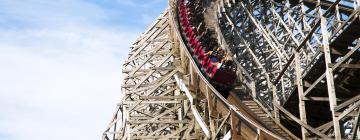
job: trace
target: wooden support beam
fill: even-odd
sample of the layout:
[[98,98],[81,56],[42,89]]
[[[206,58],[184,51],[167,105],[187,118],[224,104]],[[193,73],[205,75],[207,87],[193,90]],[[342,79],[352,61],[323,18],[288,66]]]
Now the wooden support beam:
[[147,121],[135,121],[129,120],[128,123],[133,124],[151,124],[149,123],[156,124],[174,124],[185,123],[189,123],[189,121],[187,120],[164,120],[150,121],[151,120]]
[[166,99],[186,99],[186,96],[141,96],[138,98],[142,100],[147,99],[157,99],[161,100]]
[[[329,101],[329,97],[316,97],[310,96],[312,97],[303,97],[303,100],[314,101],[325,101],[323,102]],[[336,101],[341,101],[341,99],[336,99]]]
[[[334,81],[333,72],[334,69],[329,66],[332,63],[331,58],[329,42],[329,33],[327,29],[327,21],[326,17],[322,16],[321,19],[321,31],[323,36],[323,40],[322,44],[324,53],[326,69],[325,75],[326,73],[326,80],[328,92],[329,99],[330,109],[332,113],[332,117],[334,125],[333,124],[334,129],[335,137],[336,140],[341,140],[341,131],[339,121],[337,117],[335,116],[335,112],[334,107],[337,106],[336,96],[335,89]],[[321,14],[321,9],[319,11]]]
[[239,123],[239,118],[238,120],[237,116],[234,111],[229,111],[231,112],[230,115],[231,131],[231,138],[235,140],[238,140],[242,138],[241,133],[240,135],[241,131],[240,133],[239,128],[242,126],[239,126],[238,121]]
[[229,112],[223,119],[223,120],[217,128],[216,132],[214,136],[213,138],[212,136],[212,140],[214,140],[218,137],[217,136],[226,122],[227,122],[231,114],[231,111],[229,111]]
[[[151,76],[156,70],[151,70],[153,71],[148,72],[146,76],[142,77],[142,78],[134,87],[134,88],[138,88],[141,84]],[[155,65],[155,67],[159,67],[165,63],[167,61],[168,61],[171,56],[173,56],[174,52],[173,50],[171,53],[167,54],[168,55],[163,58],[162,59],[160,62]],[[130,74],[131,76],[131,73]]]
[[[345,120],[350,117],[355,117],[359,114],[356,113],[358,113],[356,109],[353,110],[348,113],[342,118],[340,119]],[[340,116],[343,112],[336,112],[336,114],[335,112],[336,116]]]
[[191,105],[191,109],[194,116],[197,122],[205,135],[209,138],[211,137],[209,127],[208,129],[207,125],[202,118],[199,112],[194,105]]
[[[338,66],[344,63],[354,52],[360,48],[360,43],[353,48],[343,57],[335,64],[328,63],[329,67],[330,67],[334,70],[336,70]],[[326,74],[324,73],[313,83],[312,83],[310,87],[305,91],[304,96],[304,97],[307,96],[308,92],[309,94],[310,92],[319,82],[325,78]],[[326,52],[329,53],[329,51]]]
[[[167,81],[174,75],[179,71],[179,69],[175,69],[169,73],[161,78],[161,80],[150,90],[146,92],[148,93],[145,93],[145,97],[146,96],[152,95],[155,90],[156,90],[163,84]],[[131,106],[129,108],[130,112],[133,109],[143,101],[141,100],[139,101],[138,101]]]
[[[357,137],[359,138],[360,136],[357,136],[358,128],[359,130],[360,120],[360,111],[359,109],[358,114],[354,122],[353,129],[351,137],[351,140],[355,140],[356,136]],[[360,4],[360,1],[359,2]]]
[[309,132],[313,133],[325,139],[332,139],[326,135],[325,134],[320,132],[314,128],[307,124],[303,122],[299,119],[286,110],[286,109],[279,105],[275,103],[272,104],[282,112],[292,119],[293,120],[299,124],[304,127],[308,130],[309,130]]
[[[299,107],[300,121],[306,124],[307,124],[306,110],[305,103],[303,99],[304,94],[303,91],[303,86],[302,77],[301,73],[302,73],[301,69],[301,65],[299,53],[298,52],[294,52],[295,54],[295,63],[296,81],[298,91]],[[302,139],[306,139],[307,138],[306,134],[308,133],[305,127],[303,126],[301,126],[301,129]]]
[[231,132],[233,131],[228,131],[223,138],[223,139],[220,140],[231,140],[232,138],[232,133]]
[[[295,50],[295,51],[299,52],[306,44],[308,40],[312,37],[315,31],[317,30],[321,23],[321,21],[319,18],[314,21],[315,24],[314,25],[311,29],[310,31],[304,39],[300,44]],[[283,68],[280,73],[273,82],[274,85],[276,85],[280,80],[283,75],[290,65],[294,59],[295,58],[294,54],[292,54]],[[340,1],[341,0],[336,0],[336,1],[332,3],[332,5],[328,7],[324,13],[320,13],[321,16],[326,15],[330,12],[331,12],[331,8],[332,10]]]
[[359,69],[360,68],[360,64],[341,64],[337,67],[346,68]]
[[172,138],[176,135],[177,135],[181,132],[186,131],[184,130],[189,129],[189,125],[188,127],[183,127],[175,131],[171,134],[166,136],[161,137],[161,140],[167,140]]
[[357,101],[357,102],[343,112],[338,116],[338,118],[339,120],[343,118],[345,116],[351,112],[356,108],[359,108],[360,106],[360,101]]
[[[179,108],[179,105],[177,105],[173,107],[172,108],[165,111],[153,118],[147,121],[155,121],[161,117]],[[128,131],[128,133],[132,133],[131,132],[141,128],[145,126],[147,124],[140,124]]]
[[181,101],[171,100],[159,100],[147,101],[141,100],[138,100],[134,101],[125,101],[121,103],[125,105],[130,104],[134,104],[139,101],[141,101],[140,104],[177,104],[181,103]]
[[[159,139],[164,138],[164,136],[132,136],[131,139]],[[178,139],[182,137],[179,136],[175,136],[171,137],[167,137],[170,139]]]
[[180,89],[185,92],[186,95],[191,104],[191,109],[194,116],[197,122],[204,133],[209,139],[211,137],[209,127],[208,129],[207,125],[202,118],[202,117],[196,107],[193,102],[194,97],[192,97],[192,95],[189,90],[186,86],[186,85],[182,80],[178,75],[174,75],[174,79],[175,78]]
[[344,102],[339,105],[337,105],[334,109],[336,110],[334,111],[338,111],[343,108],[351,104],[357,102],[355,101],[360,100],[360,94],[352,98],[351,99]]
[[332,121],[330,121],[316,128],[316,130],[320,131],[320,132],[324,133],[333,126],[333,125]]

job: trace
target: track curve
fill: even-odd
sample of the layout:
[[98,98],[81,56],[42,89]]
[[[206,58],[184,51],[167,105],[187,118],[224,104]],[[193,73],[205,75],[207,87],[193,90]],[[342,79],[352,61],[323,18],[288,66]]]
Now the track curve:
[[[269,0],[265,1],[257,0],[246,1],[230,0],[217,0],[208,4],[204,10],[206,14],[203,22],[210,28],[214,30],[219,46],[227,51],[238,66],[237,81],[235,87],[226,98],[214,87],[197,63],[187,45],[179,23],[178,0],[169,0],[169,6],[149,28],[134,42],[128,57],[123,66],[124,80],[122,87],[123,96],[110,123],[103,134],[103,140],[134,139],[310,139],[356,139],[358,131],[360,96],[360,87],[348,82],[355,82],[359,79],[360,42],[359,44],[360,31],[359,2],[354,1],[353,5],[348,4],[349,0],[323,1]],[[320,18],[314,15],[319,14]]]
[[[280,135],[273,132],[271,132],[275,130],[270,130],[264,125],[266,124],[261,122],[252,112],[237,99],[236,95],[231,95],[227,98],[229,99],[224,98],[220,92],[218,92],[216,88],[212,86],[208,80],[203,74],[201,70],[199,68],[192,55],[187,48],[190,48],[185,45],[185,44],[181,35],[180,30],[179,20],[175,17],[179,16],[173,12],[170,11],[170,18],[173,23],[174,28],[178,30],[174,31],[176,32],[177,39],[180,40],[180,45],[182,49],[186,52],[187,57],[197,73],[201,79],[206,85],[216,96],[223,104],[228,110],[229,111],[234,111],[239,119],[244,123],[248,123],[246,124],[253,128],[254,133],[258,133],[255,131],[262,131],[270,136],[270,137],[267,138],[278,139],[284,139],[282,135],[281,137]],[[176,2],[175,2],[173,6],[169,6],[175,11],[177,11],[173,9],[177,9]],[[290,135],[286,135],[286,139],[291,139]],[[277,124],[272,124],[275,125]]]

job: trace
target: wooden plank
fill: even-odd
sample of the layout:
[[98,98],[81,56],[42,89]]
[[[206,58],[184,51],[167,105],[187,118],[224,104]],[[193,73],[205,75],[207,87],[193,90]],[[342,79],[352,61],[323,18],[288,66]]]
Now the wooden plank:
[[189,90],[186,86],[184,82],[183,82],[181,78],[179,78],[179,75],[174,75],[174,77],[180,90],[184,91],[186,96],[192,105],[194,98]]
[[161,99],[159,100],[166,99],[187,99],[186,96],[141,96],[138,98],[142,100],[145,99]]
[[229,113],[225,116],[223,120],[217,128],[215,135],[212,137],[212,140],[214,140],[218,137],[217,136],[221,130],[224,124],[226,123],[230,116],[231,112],[229,110]]
[[[172,107],[172,108],[165,111],[153,118],[147,121],[155,121],[161,117],[173,111],[174,111],[174,110],[179,108],[178,104],[177,106]],[[141,124],[137,126],[130,130],[129,128],[128,133],[132,133],[131,132],[145,126],[147,124]]]
[[[303,100],[316,101],[325,101],[323,102],[329,101],[329,97],[303,97]],[[337,99],[337,101],[341,101],[341,99]]]
[[[295,51],[295,64],[296,82],[298,91],[299,109],[300,118],[301,122],[307,124],[306,109],[304,100],[302,100],[304,95],[303,88],[302,75],[301,66],[300,57],[299,53]],[[308,133],[305,127],[301,125],[301,129],[302,139],[306,139],[306,133]]]
[[347,109],[339,115],[338,119],[340,120],[341,119],[345,116],[351,112],[356,108],[359,108],[360,104],[360,101],[357,102],[351,106],[351,107]]
[[203,120],[200,114],[196,108],[193,103],[193,98],[189,90],[186,86],[185,83],[182,82],[182,79],[178,78],[178,75],[174,75],[175,78],[177,82],[180,89],[185,92],[185,93],[189,100],[191,104],[191,109],[194,116],[197,122],[200,126],[202,130],[207,137],[211,137],[209,128],[208,127],[204,121]]
[[203,120],[200,114],[194,105],[191,105],[191,109],[195,118],[197,122],[200,126],[205,135],[209,138],[211,137],[209,128],[208,127],[206,124]]
[[[159,139],[164,138],[164,136],[132,136],[131,139]],[[179,136],[172,136],[174,137],[169,137],[169,139],[178,139],[181,137]]]
[[309,132],[311,132],[325,139],[331,139],[331,138],[324,134],[320,132],[314,128],[307,124],[303,122],[299,119],[286,110],[286,109],[279,105],[275,103],[272,104],[282,112],[284,113],[293,120],[302,126],[309,130]]
[[[351,140],[355,140],[357,133],[359,128],[360,122],[360,111],[359,109],[357,117],[354,122],[355,123],[353,127],[352,135],[351,136]],[[357,136],[359,139],[360,136]]]
[[231,131],[228,131],[226,134],[221,140],[231,140],[232,137],[230,136],[232,136]]
[[188,127],[184,127],[182,128],[181,128],[172,133],[172,134],[164,136],[161,137],[161,140],[167,140],[171,138],[175,137],[175,135],[179,134],[181,132],[187,130],[185,129],[190,129]]
[[[313,34],[318,28],[321,22],[320,19],[316,19],[314,26],[312,27],[310,31],[305,38],[296,49],[297,53],[298,52],[305,46],[307,42],[313,35]],[[274,85],[276,85],[280,80],[283,75],[290,65],[294,59],[295,58],[294,54],[291,56],[290,57],[285,65],[278,76],[277,77],[273,82]],[[341,0],[336,0],[323,14],[320,13],[320,15],[326,15],[327,13],[331,12],[331,8],[332,10],[340,1]]]
[[[138,88],[141,84],[151,76],[156,70],[151,70],[153,71],[148,72],[146,76],[142,77],[142,78],[134,87],[134,88]],[[173,57],[174,51],[172,51],[172,52],[168,54],[168,55],[163,58],[162,59],[160,62],[155,65],[155,67],[159,67],[165,63],[172,55]],[[129,74],[131,75],[135,73],[133,72],[131,73]],[[137,68],[136,70],[138,70]]]
[[151,124],[149,123],[156,124],[174,124],[185,123],[189,123],[189,121],[187,120],[164,120],[150,121],[152,120],[141,121],[135,120],[137,121],[130,120],[126,121],[131,124]]
[[[180,70],[178,69],[176,69],[174,70],[163,77],[161,79],[153,88],[146,93],[145,92],[145,96],[150,96],[148,95],[154,94],[152,93],[156,90],[170,78]],[[135,108],[135,107],[141,103],[141,99],[140,101],[138,101],[131,106],[129,107],[129,111],[130,111]]]
[[351,99],[344,102],[334,108],[335,110],[336,111],[337,111],[355,102],[358,100],[360,100],[360,94],[352,98]]
[[241,124],[240,127],[238,123],[240,122],[241,123],[234,112],[235,111],[229,111],[231,112],[230,115],[231,132],[231,138],[235,140],[237,140],[241,139],[242,136],[241,135],[240,136],[241,132],[239,129],[241,128]]
[[[161,49],[168,43],[169,43],[167,40],[166,42],[162,42],[164,43],[160,45],[157,45],[157,47],[149,51],[144,51],[144,53],[142,53],[142,54],[132,58],[127,59],[124,63],[124,65],[125,65],[132,62],[137,60],[141,57],[143,57],[147,55],[148,55],[152,56],[153,54],[151,53],[157,52]],[[144,47],[143,49],[147,47],[148,46],[144,46]],[[138,53],[140,53],[139,51]]]
[[171,100],[156,100],[150,101],[139,100],[135,101],[123,101],[122,103],[123,105],[134,104],[138,101],[141,101],[140,104],[177,104],[181,103],[181,101]]
[[[332,113],[332,117],[334,125],[332,126],[334,127],[335,139],[340,140],[341,138],[341,133],[339,121],[335,115],[335,112],[334,107],[337,106],[336,96],[335,89],[334,81],[333,72],[334,69],[329,66],[330,63],[331,65],[331,56],[329,42],[329,33],[327,29],[327,21],[326,17],[322,16],[321,17],[321,31],[323,38],[322,47],[323,45],[324,54],[326,69],[325,73],[326,75],[326,81],[329,100],[330,109]],[[319,11],[321,14],[321,9]]]
[[[335,64],[329,64],[330,68],[331,66],[333,70],[334,70],[346,60],[357,50],[360,48],[360,44],[359,44],[352,49],[343,57]],[[309,94],[311,90],[324,78],[325,78],[326,74],[324,73],[312,84],[311,85],[306,91],[305,90],[304,96],[307,96],[308,92]]]
[[206,93],[207,103],[208,115],[210,128],[211,136],[212,139],[216,137],[217,133],[216,135],[215,121],[212,116],[212,115],[215,110],[214,109],[214,105],[215,107],[213,100],[213,96],[212,96],[210,91],[208,87],[206,87],[206,91],[205,95]]
[[[316,128],[316,130],[318,130],[322,132],[328,131],[327,130],[333,126],[333,125],[332,121],[330,121]],[[325,131],[323,131],[324,129]]]
[[341,64],[337,67],[346,68],[359,69],[360,68],[360,64]]
[[[156,29],[154,28],[152,28],[152,29],[148,31],[148,32],[153,31],[152,33],[148,34],[150,33],[145,34],[140,41],[141,42],[139,42],[133,45],[141,46],[145,46],[137,50],[134,54],[129,57],[129,59],[131,59],[136,56],[137,56],[139,52],[140,52],[146,47],[148,46],[146,45],[142,45],[146,42],[150,39],[150,40],[155,38],[164,30],[165,30],[168,25],[169,24],[162,24],[162,26],[161,27]],[[153,29],[154,29],[154,31],[152,30]],[[156,24],[158,24],[157,22]]]

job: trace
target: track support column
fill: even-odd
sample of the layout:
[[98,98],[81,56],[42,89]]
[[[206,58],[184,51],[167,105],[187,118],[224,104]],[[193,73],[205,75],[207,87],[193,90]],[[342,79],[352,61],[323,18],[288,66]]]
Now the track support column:
[[334,85],[333,74],[333,70],[331,66],[331,58],[329,42],[329,33],[327,30],[327,19],[323,16],[321,16],[321,31],[323,35],[323,41],[322,39],[323,46],[323,50],[325,59],[326,69],[326,77],[327,87],[329,99],[330,109],[332,113],[333,123],[334,131],[336,140],[340,140],[341,138],[341,131],[338,118],[335,114],[335,109],[334,109],[337,105],[336,99],[336,95]]
[[[295,58],[295,64],[296,78],[296,82],[298,91],[299,105],[299,109],[300,119],[303,123],[307,124],[306,110],[305,105],[305,101],[302,99],[304,98],[303,93],[303,86],[301,70],[301,65],[299,52],[295,51],[294,50]],[[304,126],[301,126],[301,130],[302,138],[304,140],[306,139],[307,129],[306,130]]]

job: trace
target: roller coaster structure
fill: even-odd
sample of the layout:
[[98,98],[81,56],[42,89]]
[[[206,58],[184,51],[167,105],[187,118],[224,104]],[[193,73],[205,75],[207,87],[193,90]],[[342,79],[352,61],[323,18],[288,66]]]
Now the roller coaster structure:
[[180,21],[179,6],[181,0],[169,0],[169,6],[143,34],[135,41],[123,66],[123,73],[122,96],[110,123],[103,134],[103,140],[158,139],[279,139],[354,139],[360,140],[359,119],[360,99],[360,0],[220,0],[204,1],[204,24],[210,29],[215,30],[214,34],[220,47],[230,54],[237,67],[237,78],[235,87],[227,98],[223,97],[221,93],[204,74],[192,55],[182,34]]

